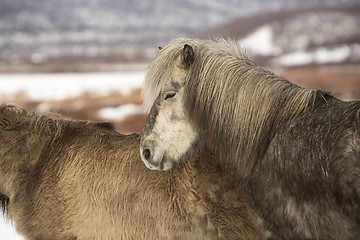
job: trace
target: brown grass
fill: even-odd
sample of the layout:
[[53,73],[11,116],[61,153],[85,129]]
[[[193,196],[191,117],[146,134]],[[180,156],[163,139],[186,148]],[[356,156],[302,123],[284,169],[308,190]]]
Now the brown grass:
[[356,64],[352,65],[335,65],[331,66],[311,67],[299,67],[295,68],[275,69],[274,72],[284,77],[290,81],[296,84],[307,88],[311,88],[322,89],[331,91],[334,95],[343,100],[351,100],[360,99],[360,64]]

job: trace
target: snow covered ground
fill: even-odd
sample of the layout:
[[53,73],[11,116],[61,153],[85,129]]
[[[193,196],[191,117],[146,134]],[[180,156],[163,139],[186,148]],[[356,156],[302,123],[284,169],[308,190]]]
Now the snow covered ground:
[[[49,110],[49,102],[61,101],[65,99],[79,97],[85,94],[93,97],[98,97],[111,96],[112,93],[118,93],[125,97],[133,93],[134,90],[141,88],[145,72],[140,71],[136,72],[104,73],[68,74],[0,74],[0,103],[4,102],[22,106],[20,101],[28,101],[43,102],[37,107],[37,111],[43,111],[45,112]],[[132,114],[144,113],[141,106],[133,106],[130,104],[124,104],[124,106],[107,108],[99,112],[99,117],[113,121],[118,121]]]
[[302,50],[293,52],[274,59],[273,62],[276,65],[285,66],[298,66],[305,65],[313,63],[322,64],[337,63],[342,62],[349,58],[353,52],[352,47],[354,48],[357,47],[359,50],[359,46],[349,46],[344,45],[333,49],[319,48],[312,51],[306,51]]
[[2,97],[15,94],[19,92],[25,93],[28,97],[34,100],[58,100],[79,95],[82,93],[87,92],[93,94],[106,94],[112,91],[118,91],[124,94],[128,94],[134,89],[141,88],[144,75],[144,72],[122,72],[120,73],[97,73],[75,74],[0,74],[0,97]]
[[111,121],[119,121],[123,120],[128,116],[132,114],[139,114],[144,112],[144,110],[142,106],[134,104],[125,104],[118,107],[114,107],[104,108],[99,111],[99,116],[100,116],[105,119],[107,119]]
[[[69,74],[0,74],[0,101],[6,101],[6,97],[19,93],[25,94],[29,99],[42,101],[51,100],[59,100],[80,95],[84,93],[88,93],[102,95],[107,94],[110,92],[118,91],[123,94],[128,94],[134,89],[141,88],[144,76],[144,72],[141,71],[137,72],[103,73]],[[110,118],[122,118],[126,115],[140,112],[142,107],[134,105],[128,104],[117,108],[105,108],[100,112]],[[23,238],[15,232],[14,228],[11,223],[5,221],[0,215],[0,240],[21,240]],[[15,101],[10,103],[16,104]]]
[[6,221],[2,218],[1,217],[0,224],[0,239],[3,240],[22,240],[24,239],[21,235],[17,234],[15,230],[13,225],[9,222]]
[[281,53],[281,48],[275,45],[275,44],[273,40],[273,30],[271,26],[267,25],[266,25],[259,28],[245,38],[238,42],[241,46],[252,54],[257,55],[276,55]]

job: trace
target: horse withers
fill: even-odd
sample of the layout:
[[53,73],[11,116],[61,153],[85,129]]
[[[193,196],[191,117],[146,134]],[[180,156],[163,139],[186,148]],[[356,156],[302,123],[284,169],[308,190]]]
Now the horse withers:
[[141,163],[138,149],[140,138],[138,134],[124,136],[114,130],[111,124],[74,121],[64,119],[58,116],[40,115],[9,105],[0,105],[0,200],[2,206],[14,223],[17,231],[29,240],[76,240],[116,240],[120,239],[127,240],[142,239],[146,240],[207,239],[263,239],[263,233],[256,228],[256,223],[241,196],[241,183],[233,182],[231,174],[213,163],[216,159],[212,158],[209,154],[193,155],[187,164],[171,172],[160,172],[150,171]]
[[360,150],[359,121],[360,101],[344,102],[321,90],[306,89],[295,85],[252,62],[236,42],[221,39],[215,40],[177,39],[162,49],[150,65],[146,74],[143,93],[145,104],[151,110],[143,132],[140,147],[141,159],[148,168],[158,170],[172,170],[188,160],[185,156],[194,151],[213,152],[222,168],[232,171],[238,180],[243,180],[245,188],[245,198],[271,235],[270,239],[360,239]]

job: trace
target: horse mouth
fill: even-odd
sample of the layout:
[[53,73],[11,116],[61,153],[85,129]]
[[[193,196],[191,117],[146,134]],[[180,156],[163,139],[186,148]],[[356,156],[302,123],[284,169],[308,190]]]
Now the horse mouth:
[[161,157],[161,160],[156,162],[158,162],[158,164],[156,165],[143,157],[142,155],[141,158],[142,161],[148,169],[152,170],[163,171],[168,171],[174,168],[175,165],[174,162],[168,159],[165,154]]
[[174,168],[176,164],[174,164],[174,162],[166,158],[166,156],[164,156],[160,164],[159,165],[160,169],[158,170],[164,171],[168,171]]

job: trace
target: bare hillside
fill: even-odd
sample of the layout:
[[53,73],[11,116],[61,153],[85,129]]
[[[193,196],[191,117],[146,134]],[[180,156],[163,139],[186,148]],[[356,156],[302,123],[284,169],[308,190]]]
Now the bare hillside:
[[219,36],[226,37],[230,37],[239,41],[254,59],[260,64],[279,67],[332,64],[347,63],[360,63],[360,4],[344,4],[346,5],[308,7],[261,14],[247,18],[240,18],[212,29],[204,32],[201,37],[206,38]]

